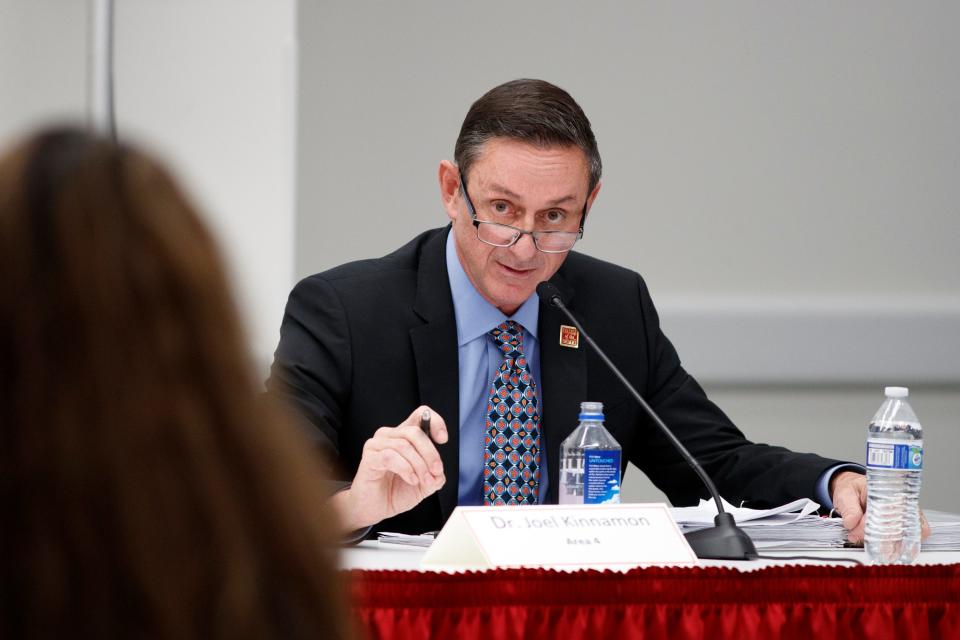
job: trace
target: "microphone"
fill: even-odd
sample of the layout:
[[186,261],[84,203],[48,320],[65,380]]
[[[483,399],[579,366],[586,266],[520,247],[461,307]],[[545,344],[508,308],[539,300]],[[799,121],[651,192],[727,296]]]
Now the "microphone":
[[685,534],[687,541],[698,557],[704,559],[735,559],[748,560],[757,558],[758,554],[752,541],[736,524],[733,516],[724,510],[719,494],[713,482],[696,460],[589,335],[565,305],[559,289],[552,283],[544,281],[537,286],[536,291],[540,299],[563,312],[579,331],[605,364],[615,375],[664,434],[691,468],[695,471],[709,491],[716,504],[718,512],[714,520],[714,527],[695,531]]

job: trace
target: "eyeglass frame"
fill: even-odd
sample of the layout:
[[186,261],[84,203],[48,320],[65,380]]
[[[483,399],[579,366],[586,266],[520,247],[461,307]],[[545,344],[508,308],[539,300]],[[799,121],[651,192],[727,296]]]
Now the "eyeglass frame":
[[[477,238],[482,242],[491,246],[507,248],[515,245],[523,235],[530,235],[537,250],[543,253],[552,254],[566,253],[572,250],[576,242],[583,238],[585,216],[587,211],[587,202],[585,202],[580,221],[578,231],[541,230],[526,231],[513,226],[491,221],[478,220],[476,209],[467,191],[463,173],[459,177],[460,185],[473,225],[477,231]],[[545,250],[540,247],[538,240],[538,234],[554,234],[561,233],[576,234],[573,245],[568,249],[560,250]],[[496,244],[480,238],[480,228],[481,224],[493,225],[510,229],[515,232],[513,240],[508,244]]]

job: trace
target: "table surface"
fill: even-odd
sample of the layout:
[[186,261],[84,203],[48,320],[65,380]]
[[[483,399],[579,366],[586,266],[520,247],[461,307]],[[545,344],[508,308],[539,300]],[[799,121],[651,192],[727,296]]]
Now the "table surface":
[[[344,548],[340,556],[342,569],[424,571],[420,566],[420,561],[426,550],[425,548],[382,543],[374,540],[368,540],[351,547]],[[772,566],[795,565],[816,565],[841,564],[848,567],[853,563],[841,562],[845,558],[852,558],[866,564],[866,558],[862,549],[783,551],[763,550],[760,554],[779,557],[801,555],[821,558],[822,561],[785,559],[777,560],[764,558],[751,561],[717,560],[699,560],[699,567],[727,567],[745,571],[749,571]],[[921,553],[916,563],[932,565],[960,563],[960,551],[933,551]]]

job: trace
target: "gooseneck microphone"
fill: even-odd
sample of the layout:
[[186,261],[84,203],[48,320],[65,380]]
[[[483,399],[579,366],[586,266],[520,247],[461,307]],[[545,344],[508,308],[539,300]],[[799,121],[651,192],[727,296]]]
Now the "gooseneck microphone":
[[695,471],[709,491],[715,501],[718,512],[714,520],[716,526],[687,533],[685,537],[699,559],[756,559],[758,554],[752,541],[742,530],[737,527],[733,516],[724,510],[719,494],[713,482],[697,461],[590,336],[564,304],[563,298],[558,288],[550,282],[544,281],[537,286],[536,291],[540,299],[546,301],[552,306],[562,311],[579,331],[605,364],[615,375],[648,415],[661,430],[691,468]]

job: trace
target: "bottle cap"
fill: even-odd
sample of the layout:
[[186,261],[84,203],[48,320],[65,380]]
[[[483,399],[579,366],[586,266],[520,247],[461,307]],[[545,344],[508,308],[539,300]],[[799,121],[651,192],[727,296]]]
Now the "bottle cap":
[[907,387],[897,387],[891,386],[885,388],[885,396],[889,398],[904,398],[908,396],[909,392]]
[[590,402],[586,401],[581,403],[579,418],[581,420],[603,420],[604,417],[603,412],[603,402]]

